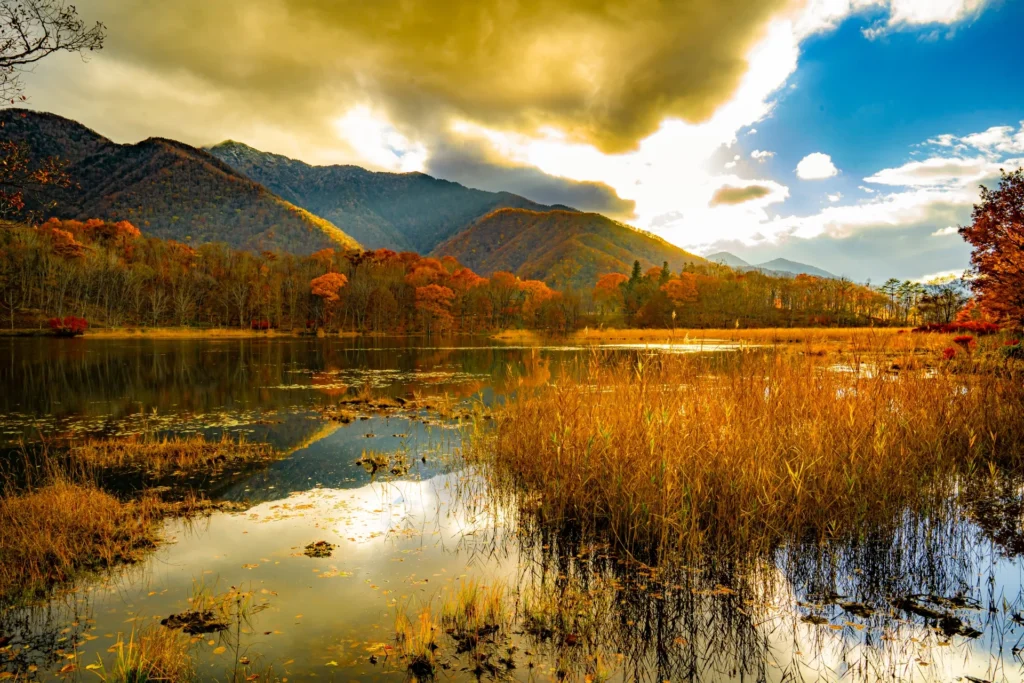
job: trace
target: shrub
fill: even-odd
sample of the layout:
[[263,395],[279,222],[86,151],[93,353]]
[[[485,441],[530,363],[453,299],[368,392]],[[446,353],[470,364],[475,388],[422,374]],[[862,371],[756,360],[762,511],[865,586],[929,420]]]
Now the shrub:
[[55,335],[70,337],[82,335],[88,327],[87,319],[74,316],[67,316],[63,318],[53,318],[49,320],[49,326],[53,330]]
[[953,342],[964,349],[969,352],[976,347],[977,344],[975,338],[970,335],[959,335],[953,338]]
[[955,348],[951,347],[946,347],[942,353],[944,359],[948,361],[953,359],[957,353]]

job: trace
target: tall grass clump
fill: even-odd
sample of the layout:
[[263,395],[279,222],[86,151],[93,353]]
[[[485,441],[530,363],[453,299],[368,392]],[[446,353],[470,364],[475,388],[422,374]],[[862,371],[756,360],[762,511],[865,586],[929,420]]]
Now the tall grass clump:
[[991,465],[1016,464],[1024,445],[1024,388],[1013,372],[957,372],[926,361],[890,371],[892,355],[880,349],[839,365],[830,357],[761,349],[728,354],[662,356],[626,361],[595,354],[585,367],[546,386],[520,392],[509,400],[493,427],[481,427],[472,435],[469,458],[483,464],[497,490],[516,493],[515,500],[547,521],[566,521],[608,532],[614,542],[631,551],[693,549],[706,543],[743,548],[770,546],[796,534],[825,538],[857,533],[862,523],[894,521],[907,506],[925,506],[931,495],[951,495],[958,476],[969,476]]
[[198,679],[194,659],[191,654],[192,640],[180,631],[163,628],[154,624],[137,631],[133,630],[126,641],[120,633],[117,642],[109,649],[115,654],[109,665],[101,658],[92,669],[103,683],[145,683],[156,682],[181,683]]
[[250,442],[241,437],[235,439],[225,434],[218,440],[208,440],[202,436],[156,438],[147,436],[133,436],[101,439],[93,438],[70,447],[68,456],[72,463],[102,470],[131,470],[142,471],[154,476],[210,470],[226,466],[269,459],[275,452],[270,444]]
[[160,513],[154,500],[125,503],[90,484],[56,480],[21,494],[0,497],[0,602],[40,594],[49,586],[72,578],[80,571],[102,569],[137,560],[141,553],[155,546]]

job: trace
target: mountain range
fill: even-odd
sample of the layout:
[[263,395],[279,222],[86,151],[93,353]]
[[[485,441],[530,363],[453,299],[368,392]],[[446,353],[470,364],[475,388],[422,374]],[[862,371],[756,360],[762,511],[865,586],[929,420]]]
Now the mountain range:
[[728,266],[736,270],[745,271],[756,270],[769,275],[782,276],[792,276],[804,274],[833,279],[837,279],[835,275],[817,267],[781,258],[777,258],[760,264],[751,264],[729,252],[724,251],[705,256],[706,260]]
[[477,219],[499,208],[521,208],[543,211],[557,208],[538,204],[515,194],[482,191],[420,173],[398,173],[374,172],[352,165],[315,166],[280,155],[260,151],[238,142],[229,141],[207,148],[209,153],[286,200],[338,225],[368,249],[384,248],[428,253],[443,241],[465,229]]
[[332,223],[286,201],[204,151],[173,140],[151,138],[135,144],[119,145],[78,123],[55,115],[17,109],[0,110],[0,128],[5,139],[26,145],[36,159],[54,156],[66,162],[72,185],[66,188],[49,185],[26,192],[26,208],[46,216],[83,219],[128,220],[149,235],[197,244],[219,240],[234,247],[252,249],[284,249],[304,254],[330,246],[356,248],[359,244]]
[[[34,158],[57,157],[65,161],[73,184],[66,188],[45,186],[26,193],[27,208],[42,215],[63,218],[129,220],[148,235],[191,243],[223,242],[233,247],[258,250],[277,249],[306,254],[326,247],[387,249],[453,257],[483,276],[505,269],[525,279],[541,279],[556,285],[592,286],[600,274],[611,272],[629,273],[635,260],[645,269],[668,262],[673,271],[705,260],[653,235],[598,214],[582,212],[566,206],[539,204],[517,194],[477,190],[421,173],[381,173],[350,165],[316,166],[230,141],[203,149],[165,138],[151,138],[135,144],[118,144],[80,124],[60,116],[21,109],[0,110],[1,137],[27,146]],[[781,259],[753,266],[724,251],[708,258],[741,269],[756,269],[775,274],[807,273],[832,278],[826,271]]]

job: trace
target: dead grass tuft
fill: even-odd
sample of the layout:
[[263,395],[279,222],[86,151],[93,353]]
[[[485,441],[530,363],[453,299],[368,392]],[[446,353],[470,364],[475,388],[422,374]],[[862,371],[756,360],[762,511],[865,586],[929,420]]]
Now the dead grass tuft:
[[102,569],[138,560],[141,553],[154,547],[157,540],[157,522],[161,514],[159,502],[149,499],[125,503],[91,485],[58,481],[26,493],[0,498],[0,600],[39,595],[49,586],[72,578],[81,571]]

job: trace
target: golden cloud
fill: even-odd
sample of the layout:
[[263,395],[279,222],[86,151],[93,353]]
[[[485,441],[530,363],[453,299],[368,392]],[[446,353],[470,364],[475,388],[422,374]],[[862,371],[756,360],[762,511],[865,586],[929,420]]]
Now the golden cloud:
[[742,187],[724,186],[717,189],[713,195],[710,202],[710,206],[730,205],[734,205],[743,203],[768,196],[772,192],[771,188],[761,185],[749,185]]
[[[532,133],[552,126],[573,140],[591,143],[607,153],[631,149],[666,117],[704,121],[733,94],[747,68],[746,53],[763,37],[770,18],[790,5],[792,0],[637,0],[625,4],[600,0],[258,0],[174,0],[78,0],[82,15],[104,21],[110,27],[106,55],[164,75],[185,73],[219,90],[280,113],[331,116],[359,99],[383,108],[396,126],[435,131],[441,121],[455,116],[493,127]],[[309,110],[332,101],[333,111]]]

